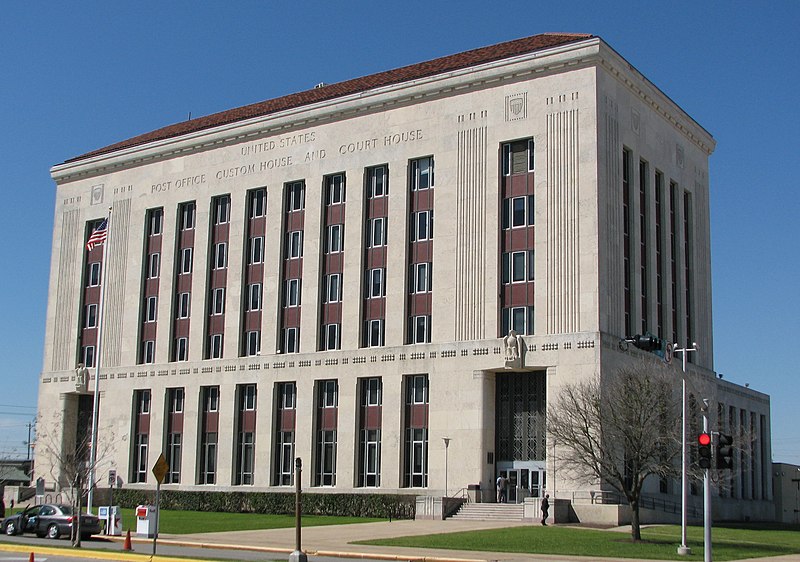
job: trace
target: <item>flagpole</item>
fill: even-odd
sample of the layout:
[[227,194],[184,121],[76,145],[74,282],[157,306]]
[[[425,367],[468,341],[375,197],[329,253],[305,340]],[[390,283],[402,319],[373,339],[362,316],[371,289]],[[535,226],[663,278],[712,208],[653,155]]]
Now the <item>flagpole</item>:
[[87,512],[92,514],[95,484],[96,480],[96,467],[98,431],[99,403],[99,388],[101,357],[102,335],[103,318],[106,283],[109,263],[107,259],[109,246],[111,238],[111,222],[112,208],[109,206],[106,229],[106,238],[103,244],[103,254],[101,270],[101,287],[100,298],[98,307],[97,342],[95,357],[95,372],[93,406],[88,483],[89,488],[87,500]]

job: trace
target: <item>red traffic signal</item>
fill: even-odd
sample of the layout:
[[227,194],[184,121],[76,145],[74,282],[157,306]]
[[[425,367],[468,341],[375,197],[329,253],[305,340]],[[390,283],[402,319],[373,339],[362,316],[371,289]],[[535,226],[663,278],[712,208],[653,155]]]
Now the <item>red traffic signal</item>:
[[701,469],[711,469],[711,458],[712,454],[711,449],[711,434],[703,432],[699,434],[697,438],[698,446],[698,464]]

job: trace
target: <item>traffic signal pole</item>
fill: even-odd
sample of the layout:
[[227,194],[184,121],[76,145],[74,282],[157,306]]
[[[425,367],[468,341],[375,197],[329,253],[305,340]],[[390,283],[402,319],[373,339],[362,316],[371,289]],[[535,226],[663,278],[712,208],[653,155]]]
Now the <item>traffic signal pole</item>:
[[[705,468],[703,472],[704,474],[704,562],[712,562],[711,524],[711,492],[709,472],[710,468]],[[703,419],[703,432],[710,434],[708,411],[709,405],[708,400],[703,399],[703,407],[701,408]]]

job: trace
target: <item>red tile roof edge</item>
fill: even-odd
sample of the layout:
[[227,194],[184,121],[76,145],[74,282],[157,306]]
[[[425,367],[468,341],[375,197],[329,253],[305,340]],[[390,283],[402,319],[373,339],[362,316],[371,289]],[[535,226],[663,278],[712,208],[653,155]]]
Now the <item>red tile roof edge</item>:
[[431,76],[499,60],[591,38],[592,34],[562,33],[544,33],[536,35],[479,48],[358,78],[323,86],[177,123],[68,159],[64,163],[70,163],[119,150],[195,132],[248,119],[350,95],[355,93]]

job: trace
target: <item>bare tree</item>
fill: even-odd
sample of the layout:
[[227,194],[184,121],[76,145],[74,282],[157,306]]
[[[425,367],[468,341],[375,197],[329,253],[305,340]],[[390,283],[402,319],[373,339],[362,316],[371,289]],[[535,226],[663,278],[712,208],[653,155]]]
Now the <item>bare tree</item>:
[[675,459],[680,453],[680,402],[677,394],[674,374],[656,362],[644,361],[607,374],[601,384],[600,379],[561,386],[557,397],[548,410],[548,435],[563,447],[559,457],[561,463],[580,480],[600,480],[625,496],[631,508],[631,535],[633,540],[641,540],[639,510],[643,483],[650,476],[668,477],[677,475]]
[[72,526],[71,540],[74,547],[81,547],[81,517],[83,506],[88,494],[91,472],[113,453],[115,440],[112,435],[99,442],[94,467],[90,462],[91,436],[89,431],[76,431],[74,441],[58,429],[65,430],[63,416],[57,412],[49,424],[39,424],[40,430],[37,436],[37,449],[48,461],[52,477],[67,497],[75,516],[76,524]]

